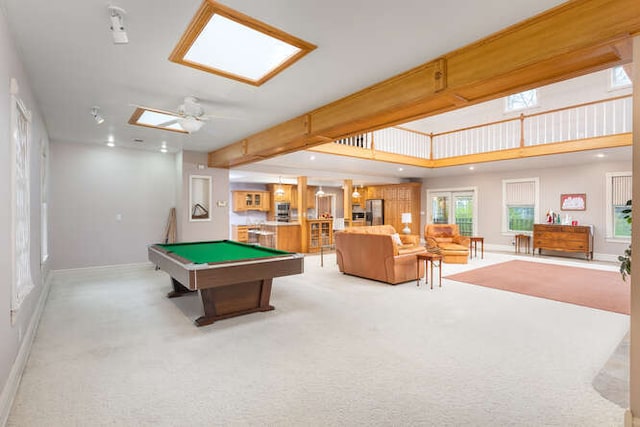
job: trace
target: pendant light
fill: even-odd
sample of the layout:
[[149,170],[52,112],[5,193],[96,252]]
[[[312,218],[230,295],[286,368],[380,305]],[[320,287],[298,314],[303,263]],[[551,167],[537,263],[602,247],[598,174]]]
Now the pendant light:
[[322,187],[321,185],[315,195],[319,197],[321,197],[325,195],[325,193],[322,189]]
[[284,196],[285,192],[283,188],[282,187],[282,180],[280,175],[279,180],[279,187],[275,190],[274,194],[277,196]]
[[352,194],[352,198],[359,198],[360,196],[360,194],[357,189],[357,185]]

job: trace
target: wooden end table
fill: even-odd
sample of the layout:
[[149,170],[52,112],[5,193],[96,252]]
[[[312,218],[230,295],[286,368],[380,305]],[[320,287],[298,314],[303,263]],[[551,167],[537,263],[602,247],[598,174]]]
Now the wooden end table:
[[531,236],[526,234],[516,234],[515,237],[515,251],[516,253],[520,253],[523,248],[523,244],[525,249],[524,250],[526,254],[530,254],[530,246]]
[[481,247],[481,257],[483,260],[484,256],[484,237],[477,236],[475,237],[470,237],[469,248],[469,256],[470,258],[474,256],[477,257],[477,244],[480,243]]
[[427,252],[425,253],[416,254],[417,260],[417,286],[419,286],[421,277],[419,272],[420,268],[420,263],[426,262],[425,269],[425,284],[429,283],[428,276],[429,276],[428,267],[430,267],[431,277],[431,283],[430,288],[433,289],[433,279],[434,281],[433,272],[434,265],[438,269],[439,277],[439,287],[442,287],[441,280],[441,275],[442,255],[434,253]]

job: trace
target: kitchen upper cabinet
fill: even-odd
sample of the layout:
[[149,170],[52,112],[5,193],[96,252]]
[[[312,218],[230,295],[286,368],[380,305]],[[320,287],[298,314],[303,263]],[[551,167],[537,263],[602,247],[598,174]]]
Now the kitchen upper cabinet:
[[233,191],[233,210],[236,212],[253,210],[262,211],[269,211],[270,207],[270,194],[266,191]]

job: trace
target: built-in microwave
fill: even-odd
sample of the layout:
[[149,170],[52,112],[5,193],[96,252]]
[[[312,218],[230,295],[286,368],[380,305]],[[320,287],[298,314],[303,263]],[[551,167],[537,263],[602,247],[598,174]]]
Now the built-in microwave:
[[357,220],[364,220],[365,218],[365,212],[363,211],[359,212],[352,212],[352,220],[356,221]]
[[276,202],[275,205],[275,217],[276,221],[284,222],[288,222],[290,219],[290,203],[286,202]]

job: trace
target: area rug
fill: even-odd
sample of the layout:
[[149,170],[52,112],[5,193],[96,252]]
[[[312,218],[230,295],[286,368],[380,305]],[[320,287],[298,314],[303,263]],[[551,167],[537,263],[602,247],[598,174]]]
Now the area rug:
[[514,292],[532,296],[624,314],[630,314],[630,280],[623,281],[619,273],[615,272],[542,263],[514,260],[472,270],[467,272],[451,275],[445,278],[455,281]]

